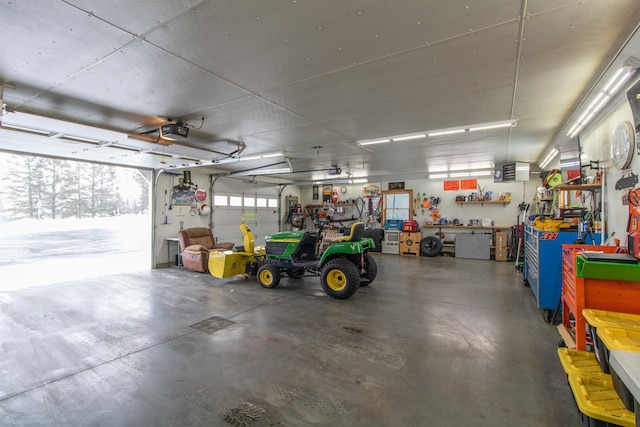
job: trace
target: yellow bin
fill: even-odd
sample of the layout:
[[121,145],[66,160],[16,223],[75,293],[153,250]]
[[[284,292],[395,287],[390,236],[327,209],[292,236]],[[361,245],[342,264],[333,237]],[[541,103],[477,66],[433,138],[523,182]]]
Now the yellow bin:
[[593,352],[588,352],[579,350],[564,348],[558,348],[558,355],[564,371],[568,374],[600,375],[604,375],[600,366]]
[[610,424],[628,427],[635,427],[635,413],[628,411],[614,388],[610,375],[601,375],[569,374],[569,382],[580,411],[585,415],[593,419],[606,422]]

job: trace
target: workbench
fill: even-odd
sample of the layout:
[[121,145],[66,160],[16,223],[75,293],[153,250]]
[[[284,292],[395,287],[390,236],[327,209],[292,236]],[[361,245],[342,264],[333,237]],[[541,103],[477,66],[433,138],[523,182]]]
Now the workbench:
[[[436,224],[432,225],[425,225],[420,228],[425,229],[438,229],[437,235],[442,236],[442,229],[453,230],[455,229],[456,239],[460,236],[464,236],[461,243],[460,248],[465,248],[461,251],[456,249],[456,243],[444,243],[444,238],[442,244],[443,248],[450,248],[455,252],[455,256],[460,258],[483,259],[490,259],[490,251],[495,249],[495,245],[491,245],[489,241],[492,239],[495,241],[495,232],[502,230],[510,230],[512,226],[481,226],[445,225]],[[460,234],[459,231],[466,231]],[[491,235],[489,238],[483,237]],[[468,249],[473,248],[473,250]]]

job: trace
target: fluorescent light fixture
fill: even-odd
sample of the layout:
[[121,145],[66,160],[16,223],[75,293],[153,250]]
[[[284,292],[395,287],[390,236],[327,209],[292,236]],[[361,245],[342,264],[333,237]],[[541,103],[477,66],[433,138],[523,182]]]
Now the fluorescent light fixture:
[[277,174],[292,173],[291,168],[287,167],[285,168],[277,168],[271,169],[257,170],[254,172],[260,172],[258,173],[264,175],[267,174]]
[[420,134],[411,135],[395,137],[391,138],[394,142],[402,141],[419,139],[426,138],[427,136],[424,132]]
[[235,159],[235,160],[239,162],[246,161],[257,160],[261,159],[277,157],[280,156],[284,156],[284,152],[279,152],[275,153],[271,153],[262,155],[257,155],[245,157],[239,157]]
[[449,175],[447,173],[444,173],[440,174],[431,174],[429,175],[429,179],[437,179],[448,178]]
[[545,169],[557,155],[558,155],[559,151],[557,148],[553,148],[548,154],[540,165],[541,169]]
[[467,171],[470,169],[470,165],[467,163],[464,163],[460,164],[454,164],[449,167],[449,171]]
[[263,157],[258,155],[256,156],[244,157],[240,157],[239,156],[238,161],[244,161],[257,160]]
[[468,130],[464,128],[460,128],[462,129],[454,129],[441,131],[431,132],[430,132],[426,135],[429,137],[433,137],[449,135],[457,134],[466,132]]
[[506,121],[508,122],[497,123],[471,127],[470,126],[469,131],[477,131],[488,130],[504,128],[511,127],[515,127],[516,122],[510,121]]
[[354,179],[349,182],[356,184],[361,183],[367,183],[368,181],[369,180],[365,178],[362,178],[358,179]]
[[428,170],[430,173],[434,173],[447,172],[448,170],[447,166],[443,165],[437,165],[435,166],[430,166]]
[[365,141],[361,141],[357,143],[358,145],[363,146],[372,145],[376,144],[387,143],[391,141],[389,138],[385,138],[383,139],[371,140]]
[[609,101],[626,81],[633,75],[640,66],[640,62],[633,57],[629,57],[623,63],[620,69],[609,80],[605,86],[599,91],[597,95],[589,104],[578,120],[573,124],[567,134],[571,138],[575,137]]
[[478,170],[476,171],[470,171],[470,176],[488,176],[493,175],[493,171],[487,170]]
[[468,172],[457,172],[449,174],[449,177],[454,178],[465,177],[469,177],[470,175],[470,173]]
[[232,176],[248,176],[263,175],[267,175],[284,174],[292,172],[291,168],[287,167],[282,168],[262,169],[256,169],[247,171],[243,171],[229,174]]
[[392,142],[396,142],[441,136],[458,134],[467,132],[498,129],[501,128],[514,127],[516,123],[515,119],[506,121],[477,124],[461,127],[442,129],[438,129],[417,133],[400,135],[374,139],[357,141],[358,146],[364,146]]

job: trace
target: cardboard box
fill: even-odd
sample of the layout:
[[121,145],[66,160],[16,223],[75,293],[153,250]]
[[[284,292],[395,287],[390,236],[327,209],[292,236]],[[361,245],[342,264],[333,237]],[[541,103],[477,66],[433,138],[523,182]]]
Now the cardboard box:
[[498,261],[507,261],[507,259],[508,251],[506,246],[496,246],[495,251],[495,260]]
[[496,231],[495,236],[495,246],[498,247],[505,247],[505,249],[508,245],[508,241],[507,243],[508,238],[508,234],[509,233]]

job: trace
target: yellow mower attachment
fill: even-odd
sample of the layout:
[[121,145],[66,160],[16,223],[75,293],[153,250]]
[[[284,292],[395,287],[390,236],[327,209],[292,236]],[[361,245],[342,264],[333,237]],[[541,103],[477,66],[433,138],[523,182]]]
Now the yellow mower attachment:
[[243,242],[244,246],[243,251],[219,251],[210,253],[208,265],[210,274],[215,277],[220,278],[227,278],[239,275],[243,275],[248,276],[251,269],[251,265],[255,262],[257,256],[264,253],[264,247],[260,246],[256,249],[253,234],[247,225],[243,223],[239,226],[243,234]]

